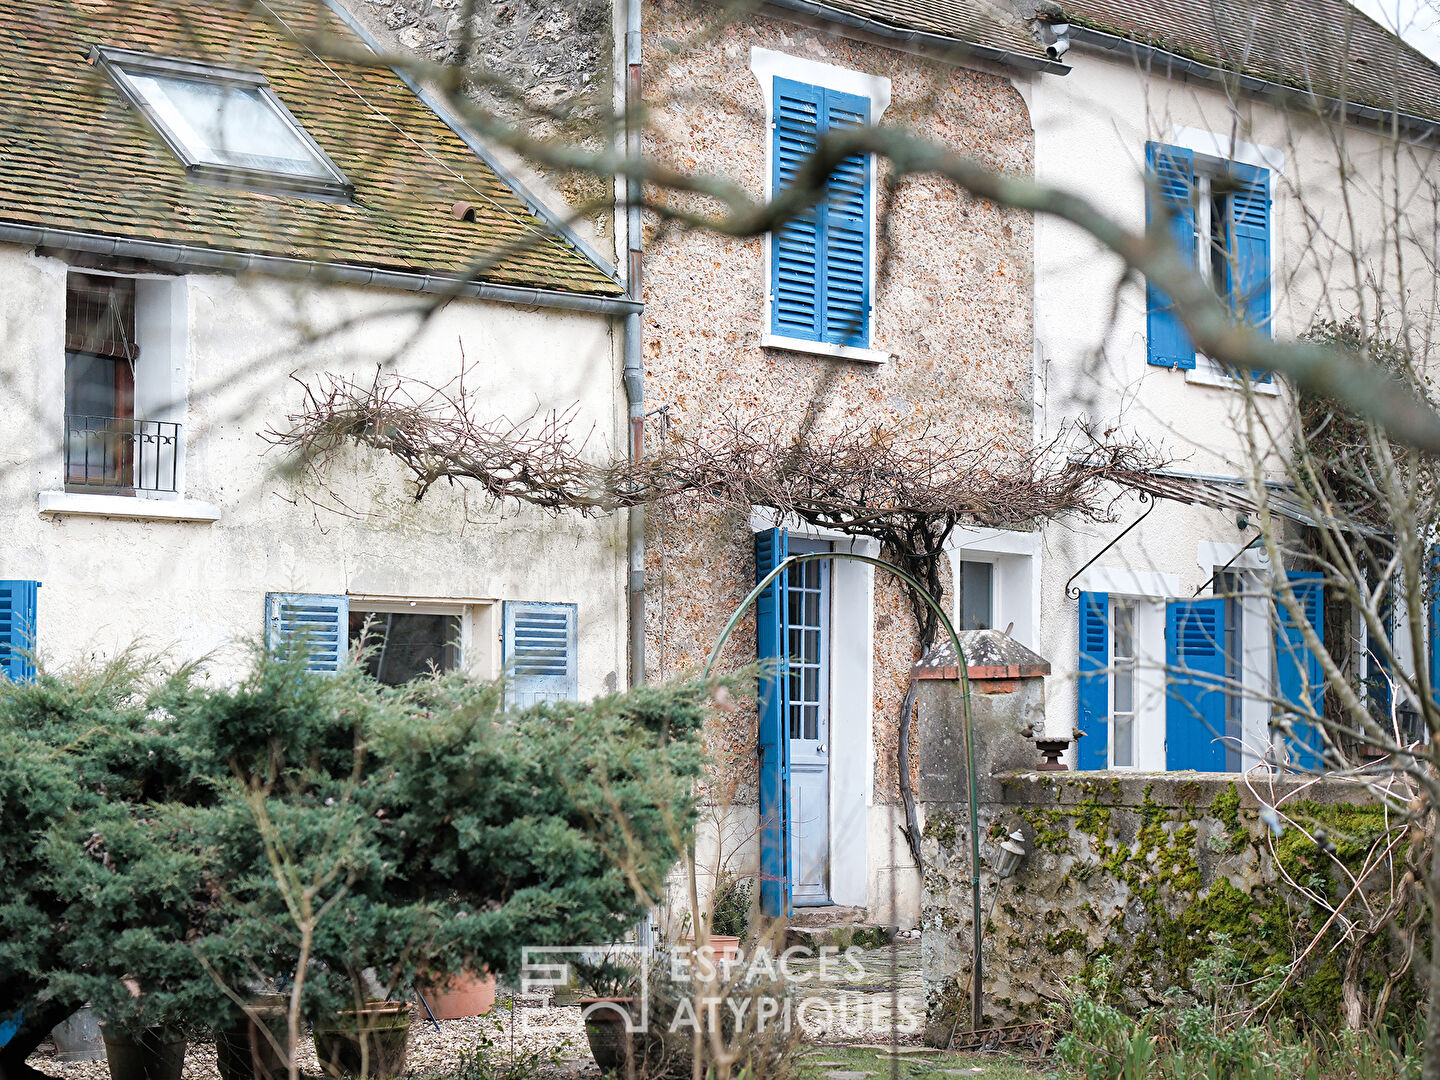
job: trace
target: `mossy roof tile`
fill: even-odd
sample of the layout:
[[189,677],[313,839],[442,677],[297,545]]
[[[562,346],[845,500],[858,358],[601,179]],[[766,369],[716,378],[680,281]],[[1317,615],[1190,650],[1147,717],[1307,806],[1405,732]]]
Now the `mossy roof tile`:
[[[38,0],[30,4],[0,4],[0,151],[6,181],[0,185],[0,220],[140,239],[386,269],[421,270],[511,285],[615,295],[621,290],[609,276],[528,210],[520,197],[387,67],[318,56],[307,44],[341,40],[352,52],[359,43],[349,29],[317,0]],[[98,45],[245,68],[265,74],[275,92],[356,188],[353,204],[274,194],[194,182],[149,123],[126,104],[115,85],[87,56]],[[461,199],[475,206],[474,222],[457,221],[448,210]]]
[[1245,3],[1216,3],[1212,0],[1060,0],[1065,18],[1078,25],[1143,43],[1206,65],[1216,66],[1305,92],[1440,122],[1440,67],[1344,0],[1249,0]]

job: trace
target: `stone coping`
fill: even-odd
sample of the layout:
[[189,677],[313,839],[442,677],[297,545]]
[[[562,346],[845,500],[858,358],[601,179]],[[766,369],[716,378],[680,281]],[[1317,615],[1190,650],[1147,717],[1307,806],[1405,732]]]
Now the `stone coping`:
[[1041,805],[1060,807],[1099,803],[1111,807],[1141,807],[1147,803],[1170,808],[1204,808],[1233,785],[1241,809],[1256,810],[1284,799],[1325,804],[1374,803],[1375,797],[1364,784],[1340,779],[1283,776],[1271,777],[1234,774],[1183,772],[1150,773],[1114,770],[1078,772],[1043,772],[1023,771],[992,776],[980,791],[993,797],[983,800],[990,805]]

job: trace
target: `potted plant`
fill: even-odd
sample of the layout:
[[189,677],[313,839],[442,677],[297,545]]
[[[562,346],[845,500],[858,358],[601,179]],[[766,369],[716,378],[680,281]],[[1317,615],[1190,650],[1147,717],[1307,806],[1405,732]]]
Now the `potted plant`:
[[357,1077],[384,1080],[404,1074],[411,1018],[411,1005],[402,1001],[371,1001],[354,1010],[345,1010],[316,1021],[312,1028],[317,1058],[323,1070],[331,1077]]
[[100,1024],[111,1080],[181,1080],[188,1041],[184,1031],[173,1027],[156,1026],[134,1029],[102,1020]]
[[241,1012],[230,1024],[218,1027],[214,1031],[218,1069],[222,1080],[279,1080],[288,1075],[287,1036],[288,998],[281,994],[265,994],[254,997],[243,1006]]
[[483,968],[478,971],[464,967],[459,973],[446,977],[431,977],[416,984],[416,991],[435,1020],[450,1020],[487,1015],[495,1004],[497,982],[494,974]]
[[639,1046],[635,1033],[631,1031],[638,974],[634,969],[617,961],[609,955],[600,955],[577,961],[572,965],[581,991],[572,1001],[581,1008],[587,1041],[595,1064],[603,1071],[627,1070]]

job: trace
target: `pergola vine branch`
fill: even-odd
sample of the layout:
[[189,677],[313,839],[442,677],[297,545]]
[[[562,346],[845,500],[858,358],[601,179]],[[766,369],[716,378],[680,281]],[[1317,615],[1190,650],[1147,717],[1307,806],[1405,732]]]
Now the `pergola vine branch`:
[[[776,414],[743,419],[727,414],[708,430],[690,436],[674,433],[646,460],[609,459],[586,451],[590,436],[575,437],[575,409],[535,414],[517,421],[488,415],[462,373],[442,386],[379,371],[369,382],[330,374],[304,386],[301,409],[265,436],[272,445],[292,452],[296,467],[322,491],[330,490],[326,467],[337,454],[356,445],[388,453],[404,464],[416,501],[438,484],[474,486],[493,502],[511,501],[554,513],[598,514],[671,499],[697,499],[747,512],[753,507],[853,536],[876,539],[883,557],[923,584],[928,597],[940,603],[944,592],[942,558],[951,535],[960,524],[1023,527],[1067,513],[1094,520],[1106,517],[1119,489],[1151,489],[1153,470],[1163,464],[1154,449],[1073,429],[1046,445],[1015,448],[998,439],[923,425],[907,432],[859,422],[829,431]],[[919,836],[908,774],[911,688],[904,697],[897,741],[898,775],[912,853],[919,862]],[[934,644],[939,624],[926,595],[906,586],[921,655]]]

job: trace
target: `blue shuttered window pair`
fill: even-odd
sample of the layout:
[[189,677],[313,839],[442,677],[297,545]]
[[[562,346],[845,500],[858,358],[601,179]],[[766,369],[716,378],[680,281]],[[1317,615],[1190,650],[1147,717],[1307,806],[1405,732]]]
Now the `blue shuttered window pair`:
[[[1226,726],[1234,720],[1227,709],[1227,695],[1239,690],[1226,682],[1234,658],[1227,656],[1227,621],[1233,609],[1221,597],[1170,601],[1166,606],[1165,768],[1172,770],[1226,772],[1229,744],[1241,733]],[[1293,735],[1285,741],[1285,752],[1293,767],[1316,770],[1322,765],[1324,746],[1319,730],[1298,717],[1321,712],[1325,679],[1323,666],[1305,642],[1303,630],[1278,595],[1275,599],[1275,659],[1277,710],[1290,706]],[[1079,599],[1078,725],[1083,734],[1078,746],[1078,767],[1083,771],[1109,768],[1110,665],[1109,594],[1086,592]],[[1319,574],[1289,572],[1291,584],[1318,639],[1324,643],[1323,583]]]
[[[871,166],[867,156],[856,156],[843,160],[829,178],[825,197],[808,211],[783,225],[771,237],[771,334],[844,346],[868,347],[870,334],[870,247],[872,202]],[[866,98],[776,77],[774,84],[774,128],[772,150],[772,191],[778,194],[794,182],[826,132],[864,127],[870,121],[870,103]]]
[[522,708],[545,701],[577,700],[578,696],[578,607],[573,604],[514,601],[505,603],[503,635],[507,698],[511,705]]
[[13,682],[27,682],[35,678],[34,652],[36,647],[36,630],[39,582],[31,580],[0,580],[0,673]]
[[[1201,250],[1206,252],[1213,285],[1239,319],[1259,329],[1271,325],[1271,251],[1272,211],[1269,170],[1241,163],[1225,162],[1201,185],[1198,181],[1194,152],[1184,148],[1149,142],[1146,147],[1147,174],[1147,228],[1165,228],[1182,257],[1193,267]],[[1197,353],[1169,297],[1153,284],[1147,283],[1147,360],[1151,365],[1193,370]],[[1199,202],[1207,191],[1207,216],[1212,219],[1208,236],[1199,236]]]
[[[521,708],[542,701],[575,700],[578,696],[578,618],[575,604],[508,602],[504,605],[503,638],[507,701]],[[349,657],[349,600],[343,595],[271,593],[266,596],[267,624],[267,647],[273,651],[296,649],[304,651],[308,671],[336,673]]]

